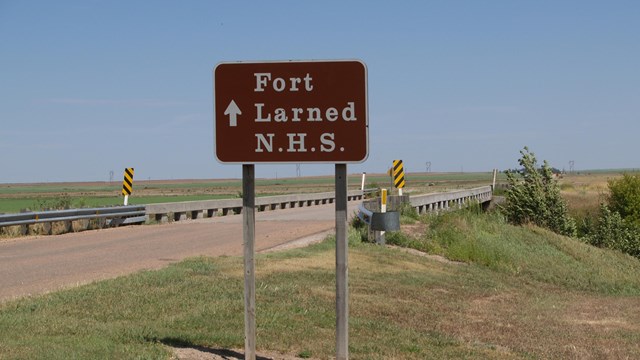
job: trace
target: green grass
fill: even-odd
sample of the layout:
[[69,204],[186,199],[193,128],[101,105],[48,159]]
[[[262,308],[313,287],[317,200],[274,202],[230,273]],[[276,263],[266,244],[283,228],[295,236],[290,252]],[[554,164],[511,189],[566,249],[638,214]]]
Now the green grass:
[[[60,183],[26,184],[0,184],[0,195],[27,194],[56,193],[108,192],[118,192],[122,186],[121,182],[115,181],[111,184],[103,183],[86,184]],[[156,189],[161,190],[192,190],[205,189],[215,187],[235,187],[241,190],[242,182],[240,179],[226,180],[198,181],[179,183],[134,182],[134,192],[136,188],[151,190]],[[326,177],[310,178],[302,177],[300,178],[268,179],[256,179],[256,186],[287,185],[311,185],[315,184],[328,185],[333,185],[335,180],[331,177]],[[360,176],[350,176],[349,181],[359,184]]]
[[443,255],[453,260],[479,264],[499,272],[528,278],[572,289],[596,291],[606,294],[640,295],[640,263],[638,259],[616,251],[598,249],[577,240],[558,235],[540,228],[530,228],[507,225],[499,213],[479,214],[472,209],[438,216],[427,216],[422,218],[429,228],[428,232],[421,236],[407,236],[401,233],[391,234],[390,242],[400,245]]
[[[639,355],[640,313],[636,310],[640,295],[640,262],[636,259],[606,250],[602,250],[534,228],[518,228],[503,223],[495,216],[463,212],[435,218],[420,218],[429,225],[425,235],[394,235],[416,248],[427,248],[467,264],[437,261],[398,250],[361,243],[355,230],[349,232],[350,334],[350,354],[352,359],[416,359],[477,358],[498,359],[575,358],[582,354],[613,358],[635,358]],[[242,259],[235,257],[205,258],[188,259],[159,271],[147,271],[55,293],[0,304],[0,359],[169,359],[166,345],[219,348],[243,348],[243,278]],[[309,247],[257,256],[256,265],[258,348],[316,358],[328,358],[335,355],[335,252],[333,239]],[[585,328],[582,322],[612,324],[602,328],[592,324]]]
[[88,185],[66,184],[41,184],[25,185],[21,184],[15,185],[0,184],[0,195],[23,194],[57,193],[69,193],[92,192],[103,192],[118,191],[122,187],[121,183],[114,183],[112,185],[102,184]]
[[[102,207],[122,205],[124,199],[120,196],[98,196],[86,197],[68,196],[66,195],[62,197],[13,198],[0,199],[0,213],[16,213],[26,209],[33,211],[38,211],[48,209],[60,209],[66,206],[58,206],[64,202],[60,199],[67,199],[70,203],[69,208],[79,208]],[[129,205],[142,205],[158,203],[210,200],[238,198],[238,194],[202,194],[202,195],[140,196],[131,196],[129,199]],[[260,197],[278,195],[276,194],[265,193],[257,195]]]
[[[0,332],[4,333],[0,353],[0,358],[61,359],[168,358],[164,345],[236,348],[243,346],[242,264],[239,258],[199,258],[185,261],[160,271],[147,272],[98,283],[33,299],[11,302],[0,307]],[[260,347],[324,358],[333,354],[335,317],[333,311],[334,273],[330,262],[333,246],[330,241],[307,249],[259,257],[257,282],[258,332]],[[376,272],[372,273],[354,270],[351,277],[354,306],[351,315],[352,359],[393,357],[424,358],[427,349],[438,357],[481,356],[486,350],[469,348],[452,337],[432,329],[423,335],[396,319],[392,303],[377,304],[380,308],[372,312],[368,308],[374,305],[378,296],[393,297],[390,289],[385,290],[377,286],[371,289],[370,284],[394,281],[406,293],[410,287],[426,284],[419,274],[404,272],[395,275]],[[375,257],[389,265],[406,257],[400,253],[359,246],[354,256],[368,262]],[[303,260],[312,266],[279,271],[279,267]],[[428,282],[446,283],[453,279],[453,273]],[[427,321],[420,326],[432,328]]]
[[[70,203],[70,208],[77,208],[100,207],[123,205],[123,199],[121,196],[97,197],[93,196],[87,197],[70,196],[66,195],[62,197],[13,198],[0,199],[0,213],[14,213],[19,212],[24,209],[28,209],[32,211],[38,211],[46,209],[60,209],[61,199],[67,199]],[[207,200],[236,198],[237,194],[231,194],[215,195],[211,194],[209,195],[185,195],[163,196],[131,196],[129,199],[129,205],[140,205],[156,203]]]

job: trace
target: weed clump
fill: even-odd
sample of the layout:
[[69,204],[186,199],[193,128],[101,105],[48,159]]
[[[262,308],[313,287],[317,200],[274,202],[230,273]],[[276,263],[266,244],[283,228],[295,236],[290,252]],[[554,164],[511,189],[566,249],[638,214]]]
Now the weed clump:
[[369,242],[368,228],[368,224],[363,221],[357,214],[353,215],[349,225],[351,230],[350,234],[350,241],[352,240],[356,242]]
[[522,157],[518,160],[522,168],[520,177],[513,172],[507,172],[509,188],[506,192],[506,204],[502,209],[508,221],[516,225],[522,225],[531,223],[541,227],[547,228],[559,234],[575,237],[577,233],[575,220],[568,215],[567,205],[560,194],[560,189],[555,179],[551,168],[546,161],[538,169],[535,155],[526,147],[520,151]]
[[400,211],[400,220],[401,224],[412,224],[418,221],[420,216],[416,208],[412,206],[410,202],[403,202],[400,206],[399,213]]

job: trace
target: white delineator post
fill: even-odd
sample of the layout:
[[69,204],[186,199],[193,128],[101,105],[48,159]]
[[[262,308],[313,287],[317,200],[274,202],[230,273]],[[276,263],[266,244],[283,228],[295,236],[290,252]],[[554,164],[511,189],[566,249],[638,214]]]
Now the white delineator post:
[[497,174],[498,169],[494,169],[493,172],[492,190],[492,191],[495,190],[495,189]]
[[387,189],[381,189],[381,213],[386,213],[387,203]]
[[[381,195],[380,212],[382,213],[386,213],[387,207],[387,193],[388,195],[387,189],[381,189]],[[374,235],[375,237],[376,244],[383,245],[386,243],[385,235],[385,231],[380,231],[376,230]]]
[[366,176],[366,172],[363,172],[362,176],[361,187],[361,191],[364,191],[365,181]]
[[129,195],[125,195],[124,198],[124,206],[127,206],[128,204]]

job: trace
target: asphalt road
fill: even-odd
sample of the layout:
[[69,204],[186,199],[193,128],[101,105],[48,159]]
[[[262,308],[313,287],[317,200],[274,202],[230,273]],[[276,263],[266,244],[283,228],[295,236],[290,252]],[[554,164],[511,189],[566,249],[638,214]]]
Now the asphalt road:
[[[0,241],[0,301],[40,294],[104,279],[112,278],[145,269],[157,269],[189,257],[200,256],[243,256],[242,215],[230,216],[146,226],[132,226],[50,236],[29,237]],[[265,251],[300,239],[330,231],[335,228],[335,205],[315,206],[256,213],[256,251]],[[349,202],[349,217],[355,212],[359,202]]]

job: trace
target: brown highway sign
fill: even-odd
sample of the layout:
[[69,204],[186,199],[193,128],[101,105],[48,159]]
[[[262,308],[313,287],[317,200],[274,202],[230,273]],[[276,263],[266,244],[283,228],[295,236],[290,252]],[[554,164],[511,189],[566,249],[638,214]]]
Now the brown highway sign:
[[365,161],[368,156],[368,126],[367,71],[365,63],[353,60],[330,61],[235,62],[219,63],[214,70],[214,137],[216,158],[223,163],[356,163]]

